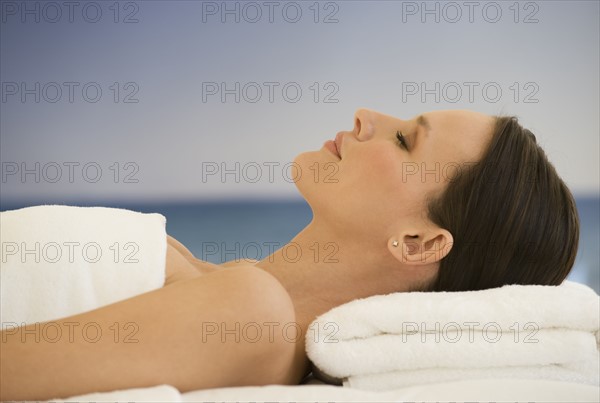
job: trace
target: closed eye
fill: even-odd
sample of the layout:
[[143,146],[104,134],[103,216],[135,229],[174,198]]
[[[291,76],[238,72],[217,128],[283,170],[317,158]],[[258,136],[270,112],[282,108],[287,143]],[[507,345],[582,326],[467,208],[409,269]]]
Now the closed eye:
[[398,143],[401,147],[407,151],[408,151],[408,146],[405,138],[401,132],[399,131],[397,131],[396,136]]

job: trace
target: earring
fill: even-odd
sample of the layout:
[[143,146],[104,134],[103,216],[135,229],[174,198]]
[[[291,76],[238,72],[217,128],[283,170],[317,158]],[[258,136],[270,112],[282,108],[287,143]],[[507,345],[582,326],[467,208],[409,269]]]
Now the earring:
[[394,247],[397,247],[399,244],[400,243],[396,240],[395,239],[392,243],[393,248]]

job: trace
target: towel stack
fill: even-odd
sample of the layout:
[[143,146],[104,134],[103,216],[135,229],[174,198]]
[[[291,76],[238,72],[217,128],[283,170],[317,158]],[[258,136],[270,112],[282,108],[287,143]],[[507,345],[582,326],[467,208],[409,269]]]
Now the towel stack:
[[587,286],[566,280],[561,286],[511,285],[487,290],[463,292],[425,292],[397,293],[356,300],[327,312],[314,321],[306,338],[307,353],[315,366],[328,376],[340,379],[344,385],[361,389],[384,390],[429,383],[473,379],[498,378],[548,379],[599,385],[600,380],[598,347],[600,343],[600,300],[597,294]]

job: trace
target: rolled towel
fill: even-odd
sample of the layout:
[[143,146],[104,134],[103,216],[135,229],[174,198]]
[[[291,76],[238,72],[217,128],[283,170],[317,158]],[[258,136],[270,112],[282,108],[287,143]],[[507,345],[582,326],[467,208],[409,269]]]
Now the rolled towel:
[[506,368],[521,368],[520,373],[527,373],[533,378],[544,376],[554,379],[575,379],[584,383],[598,384],[598,361],[599,299],[597,294],[587,286],[567,281],[560,286],[510,285],[493,289],[463,292],[418,292],[383,295],[357,300],[335,308],[316,319],[311,326],[306,338],[307,354],[319,371],[352,385],[377,385],[387,379],[403,378],[393,384],[405,386],[428,380],[432,382],[477,374],[485,377],[485,369],[492,368],[491,376],[496,376],[500,368],[510,374]]
[[80,313],[162,287],[165,279],[166,242],[165,217],[159,214],[147,214],[116,208],[45,205],[0,212],[0,236],[2,245],[1,268],[1,313],[2,329],[12,326],[52,320]]

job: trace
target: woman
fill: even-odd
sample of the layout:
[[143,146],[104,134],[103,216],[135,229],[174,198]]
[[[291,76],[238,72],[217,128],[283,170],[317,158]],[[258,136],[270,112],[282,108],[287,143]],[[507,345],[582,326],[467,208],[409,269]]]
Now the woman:
[[[195,389],[245,385],[296,384],[311,370],[304,349],[304,338],[314,317],[354,299],[393,292],[475,290],[514,284],[559,285],[574,264],[578,240],[578,219],[572,195],[536,143],[533,134],[519,125],[516,118],[491,116],[463,110],[429,112],[407,121],[365,109],[356,111],[353,131],[339,132],[334,142],[326,142],[321,150],[299,154],[294,162],[302,169],[317,165],[321,175],[302,177],[295,183],[313,210],[313,220],[292,240],[300,249],[300,257],[291,262],[281,249],[257,263],[243,261],[219,266],[198,260],[175,239],[168,237],[165,287],[56,322],[94,322],[104,329],[115,323],[137,323],[136,343],[121,343],[105,337],[96,343],[62,340],[55,343],[23,343],[16,337],[2,336],[2,399],[44,399],[101,391],[170,383],[183,392]],[[336,247],[335,259],[315,259],[314,248],[334,241]],[[281,331],[287,324],[293,324],[294,335]],[[336,168],[335,177],[327,176],[333,163]],[[253,336],[243,335],[244,330],[254,330]]]

